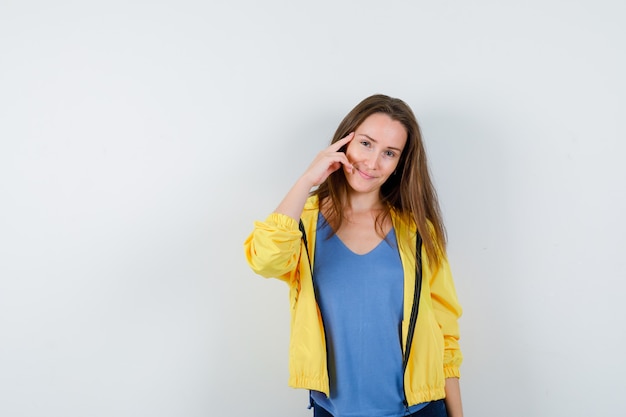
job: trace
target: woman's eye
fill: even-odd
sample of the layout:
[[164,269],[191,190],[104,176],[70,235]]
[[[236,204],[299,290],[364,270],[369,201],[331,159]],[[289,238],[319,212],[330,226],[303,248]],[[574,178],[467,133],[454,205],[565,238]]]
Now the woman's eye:
[[390,158],[395,156],[395,152],[391,151],[385,151],[385,156],[390,157]]
[[361,141],[360,143],[364,146],[369,147],[370,145],[371,144],[367,141]]

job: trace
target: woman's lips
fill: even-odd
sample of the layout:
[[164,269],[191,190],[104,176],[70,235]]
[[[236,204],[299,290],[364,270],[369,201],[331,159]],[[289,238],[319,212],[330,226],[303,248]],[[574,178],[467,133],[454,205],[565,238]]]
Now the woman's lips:
[[376,178],[373,176],[369,175],[366,173],[362,171],[357,167],[355,167],[357,171],[361,177],[367,180],[370,180]]

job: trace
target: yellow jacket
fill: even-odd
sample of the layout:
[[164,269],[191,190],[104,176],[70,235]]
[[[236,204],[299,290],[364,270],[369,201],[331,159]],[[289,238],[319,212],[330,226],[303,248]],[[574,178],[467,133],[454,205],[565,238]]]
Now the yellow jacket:
[[[291,326],[289,366],[290,375],[289,386],[314,390],[330,395],[325,335],[320,311],[316,301],[311,270],[314,263],[316,228],[319,209],[317,196],[308,198],[301,217],[308,241],[309,256],[301,256],[306,251],[297,220],[285,215],[272,212],[264,222],[255,222],[254,230],[244,243],[247,260],[252,269],[261,276],[278,278],[288,283],[290,290]],[[404,378],[405,395],[409,406],[445,397],[445,377],[460,377],[459,368],[463,358],[458,343],[459,335],[458,322],[461,312],[448,263],[445,258],[438,268],[432,270],[425,253],[422,249],[422,282],[418,314]],[[404,271],[404,299],[402,329],[403,349],[406,345],[415,285],[415,255],[416,239],[414,229],[396,213],[392,211],[392,221],[396,233],[400,255]]]

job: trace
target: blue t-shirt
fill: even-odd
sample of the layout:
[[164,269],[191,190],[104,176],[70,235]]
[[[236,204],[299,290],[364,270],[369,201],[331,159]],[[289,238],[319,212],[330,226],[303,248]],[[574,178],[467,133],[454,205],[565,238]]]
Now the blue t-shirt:
[[[311,393],[313,400],[336,417],[400,417],[405,415],[402,362],[401,322],[402,318],[404,274],[393,228],[382,242],[367,254],[361,255],[354,253],[335,235],[330,236],[332,230],[320,213],[318,220],[318,228],[315,251],[315,260],[313,273],[317,299],[323,319],[326,337],[330,383],[330,398],[315,390]],[[419,404],[408,408],[412,414],[427,404]]]

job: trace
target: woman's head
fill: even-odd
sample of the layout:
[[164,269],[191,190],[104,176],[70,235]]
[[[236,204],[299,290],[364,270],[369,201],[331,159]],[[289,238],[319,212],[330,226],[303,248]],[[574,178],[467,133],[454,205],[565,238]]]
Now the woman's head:
[[[395,208],[403,211],[408,209],[404,196],[417,180],[429,178],[426,163],[426,158],[419,125],[410,107],[400,99],[379,94],[368,97],[355,106],[345,117],[339,125],[332,139],[332,144],[357,129],[368,117],[377,114],[384,114],[392,120],[400,123],[406,131],[406,143],[400,156],[395,172],[381,188],[381,199]],[[338,170],[329,179],[341,189],[345,190],[345,174]]]
[[[358,104],[347,114],[339,125],[331,141],[333,143],[355,131],[371,116],[379,117],[382,115],[402,126],[406,134],[406,139],[393,174],[389,176],[380,189],[380,198],[387,209],[381,218],[381,224],[391,208],[405,215],[415,222],[429,254],[439,261],[438,251],[445,248],[445,234],[436,193],[430,177],[425,150],[419,126],[415,116],[410,107],[400,99],[378,94],[366,98]],[[331,223],[336,231],[342,222],[344,201],[349,185],[344,170],[340,169],[331,174],[315,193],[322,199],[330,200],[330,215],[333,219]],[[353,142],[359,143],[356,136],[348,146],[354,146]],[[433,239],[429,239],[429,234],[434,234]],[[429,229],[430,222],[434,230]]]
[[351,167],[343,166],[344,175],[347,185],[348,197],[357,194],[365,194],[381,200],[381,188],[389,181],[392,176],[397,176],[397,169],[407,141],[407,132],[405,127],[398,121],[383,113],[374,113],[366,118],[362,123],[357,126],[350,141],[344,148],[346,156],[351,165]]

